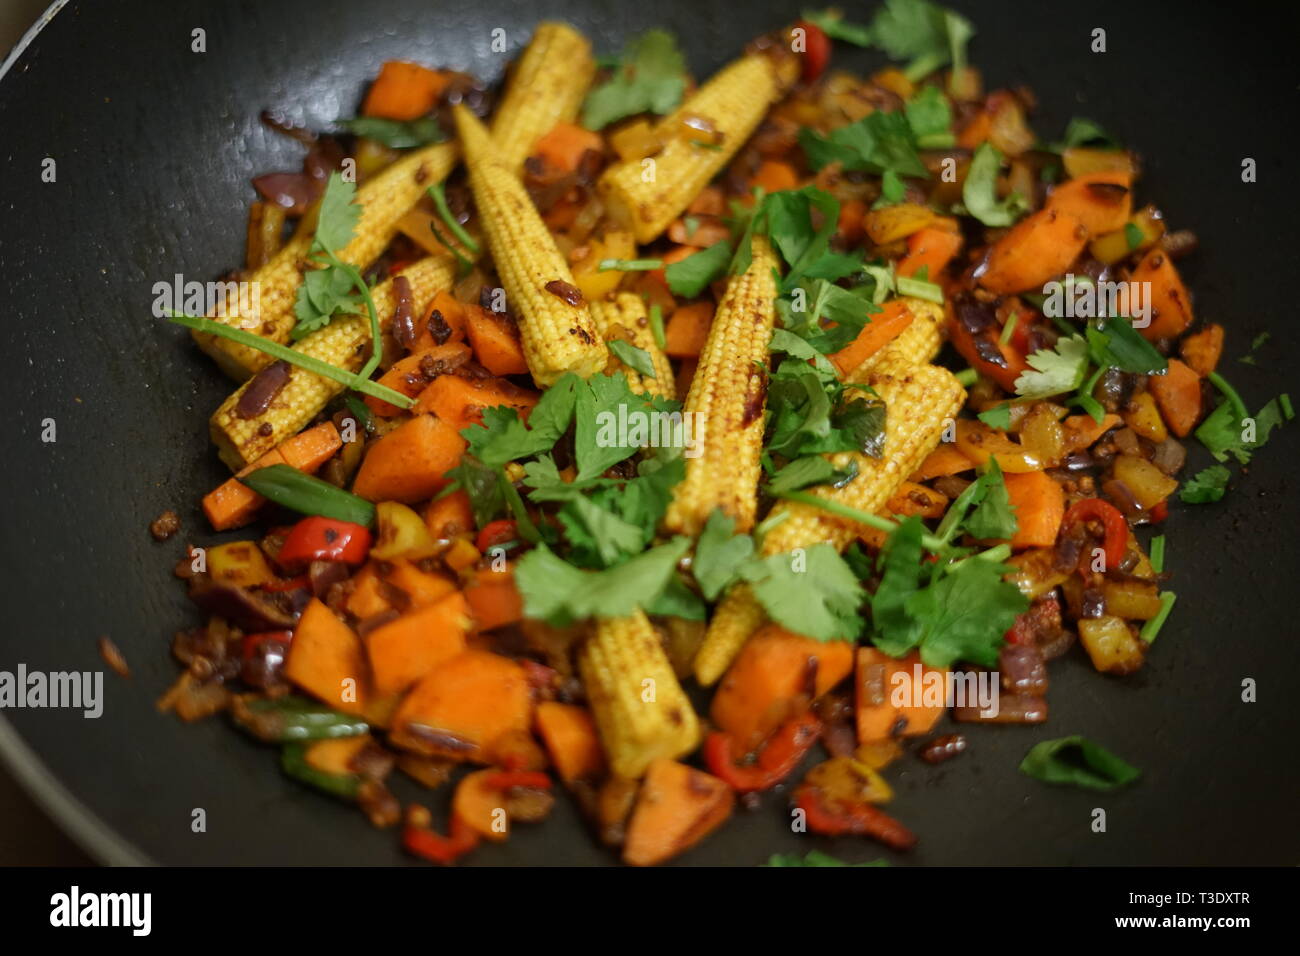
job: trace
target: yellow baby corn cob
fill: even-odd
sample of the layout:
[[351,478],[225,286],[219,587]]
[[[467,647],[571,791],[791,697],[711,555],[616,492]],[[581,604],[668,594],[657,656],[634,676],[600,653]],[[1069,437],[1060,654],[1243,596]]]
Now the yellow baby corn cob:
[[575,121],[596,70],[589,41],[577,30],[565,23],[543,22],[538,25],[529,44],[513,68],[507,83],[504,96],[495,110],[491,126],[492,137],[496,145],[496,159],[517,175],[536,142],[558,123]]
[[[875,375],[869,382],[887,406],[884,456],[879,459],[856,453],[839,453],[830,457],[838,469],[856,464],[859,474],[842,488],[821,485],[810,492],[821,498],[874,514],[882,510],[904,480],[914,471],[940,440],[946,421],[956,416],[965,401],[965,391],[953,375],[945,369],[930,365],[904,370],[900,376]],[[701,684],[711,684],[719,678],[766,615],[748,588],[736,588],[719,604],[695,661],[695,676]],[[765,536],[762,549],[765,556],[825,542],[842,551],[855,536],[854,523],[811,505],[783,501],[774,507],[770,516],[788,515]]]
[[939,351],[943,341],[941,333],[944,316],[942,307],[929,301],[909,297],[903,300],[914,318],[904,331],[850,372],[844,380],[851,383],[866,383],[875,374],[892,374],[929,363]]
[[[239,387],[210,418],[210,433],[222,459],[234,470],[238,470],[305,426],[325,405],[346,387],[342,384],[290,364],[288,381],[272,400],[266,411],[252,418],[242,418],[237,411],[238,402],[252,380]],[[361,367],[372,339],[368,314],[338,316],[329,325],[302,338],[294,350],[353,372]],[[433,256],[419,260],[397,274],[407,277],[411,288],[413,313],[421,315],[437,292],[450,289],[456,279],[456,261],[450,256]],[[377,312],[383,325],[390,323],[395,305],[392,278],[371,290]]]
[[639,610],[629,617],[599,620],[578,654],[579,671],[610,767],[616,776],[633,779],[641,777],[651,762],[660,758],[676,759],[694,749],[700,738],[698,720],[693,708],[677,680],[657,634],[644,613]]
[[676,488],[664,520],[671,531],[697,535],[711,512],[718,507],[735,519],[737,531],[748,532],[754,521],[764,420],[769,344],[775,320],[776,259],[765,237],[754,236],[751,266],[742,274],[732,277],[713,321],[683,411],[692,413],[702,445],[698,457],[686,459],[686,476]]
[[658,345],[648,317],[646,303],[635,293],[625,292],[616,294],[612,301],[594,301],[590,303],[592,316],[603,339],[607,342],[619,339],[646,352],[655,370],[655,377],[648,377],[625,365],[611,352],[607,372],[621,371],[626,375],[630,388],[636,392],[672,399],[676,397],[675,379],[667,356]]
[[[426,188],[447,178],[459,155],[454,143],[441,143],[412,151],[359,186],[355,200],[362,207],[352,241],[337,254],[342,261],[363,268],[369,265],[394,238],[398,219],[416,203]],[[230,307],[208,318],[243,329],[284,344],[295,324],[294,303],[304,270],[311,267],[307,259],[312,237],[300,234],[289,241],[270,262],[246,277],[258,289],[257,312],[245,316]],[[215,359],[224,372],[238,379],[244,379],[274,361],[265,353],[226,339],[195,331],[193,335],[200,347]]]
[[[581,298],[568,265],[536,210],[520,179],[495,159],[495,147],[484,125],[465,106],[456,106],[454,112],[480,222],[511,308],[518,318],[525,358],[536,384],[546,387],[569,371],[585,378],[604,369],[608,361],[608,352],[597,330],[586,302]],[[578,295],[576,306],[560,296],[567,293]]]
[[[768,57],[755,53],[741,58],[724,68],[657,125],[656,131],[666,146],[652,159],[634,159],[613,165],[601,176],[598,186],[613,219],[633,231],[638,242],[647,243],[658,237],[735,155],[782,93],[781,83]],[[717,146],[701,145],[686,135],[683,121],[699,119],[723,137]]]

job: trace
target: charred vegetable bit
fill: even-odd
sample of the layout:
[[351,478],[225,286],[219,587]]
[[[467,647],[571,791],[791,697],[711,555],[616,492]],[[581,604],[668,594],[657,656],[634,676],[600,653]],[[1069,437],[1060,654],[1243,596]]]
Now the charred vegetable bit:
[[366,733],[369,725],[358,718],[335,711],[299,697],[284,697],[276,699],[245,698],[236,698],[231,711],[233,719],[243,729],[258,739],[266,742],[281,743],[352,736]]

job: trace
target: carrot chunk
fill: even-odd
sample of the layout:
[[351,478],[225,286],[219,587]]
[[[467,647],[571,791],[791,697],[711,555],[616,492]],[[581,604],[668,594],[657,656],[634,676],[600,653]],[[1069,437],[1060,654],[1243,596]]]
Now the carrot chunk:
[[417,416],[381,438],[370,447],[355,479],[353,492],[370,501],[396,501],[409,504],[429,498],[446,484],[445,473],[456,465],[468,444],[452,426],[433,416],[425,414]]
[[388,61],[383,64],[379,73],[369,90],[362,109],[363,115],[402,121],[414,120],[427,114],[433,109],[450,80],[449,74],[412,63],[399,61]]

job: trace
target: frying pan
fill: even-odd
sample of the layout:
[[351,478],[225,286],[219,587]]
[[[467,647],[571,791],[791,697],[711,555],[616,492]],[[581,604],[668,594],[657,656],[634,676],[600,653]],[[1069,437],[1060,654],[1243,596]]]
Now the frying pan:
[[[95,641],[109,635],[132,665],[129,681],[105,672],[103,717],[67,710],[12,709],[0,714],[0,750],[17,776],[88,851],[105,862],[355,864],[407,863],[391,835],[375,833],[360,815],[283,779],[272,750],[255,745],[217,719],[188,727],[153,708],[177,671],[167,652],[171,632],[197,620],[169,570],[188,541],[213,543],[196,503],[225,474],[206,438],[206,417],[231,388],[183,332],[151,317],[152,284],[177,274],[209,280],[241,260],[251,175],[298,165],[302,148],[260,126],[257,113],[269,106],[314,129],[351,114],[380,61],[401,57],[499,77],[507,59],[490,51],[491,29],[505,28],[513,57],[539,18],[562,17],[585,29],[601,52],[617,51],[627,33],[661,25],[679,35],[694,73],[707,76],[754,36],[798,15],[794,0],[706,0],[436,3],[429,0],[117,3],[57,3],[44,26],[7,62],[0,85],[0,252],[3,550],[0,670],[104,670]],[[1051,719],[1045,726],[968,729],[969,752],[937,769],[909,757],[891,774],[898,791],[893,810],[923,838],[906,862],[930,864],[1295,864],[1300,836],[1294,825],[1297,645],[1290,591],[1297,569],[1296,425],[1282,429],[1220,505],[1174,506],[1166,527],[1177,607],[1142,671],[1122,680],[1096,675],[1078,649],[1052,666]],[[1211,4],[955,2],[980,29],[972,53],[991,87],[1029,83],[1041,99],[1034,126],[1049,138],[1075,113],[1092,117],[1144,156],[1142,195],[1160,204],[1173,226],[1197,231],[1202,249],[1185,266],[1198,313],[1228,326],[1226,370],[1254,409],[1289,385],[1299,334],[1284,281],[1294,277],[1294,125],[1298,87],[1288,28],[1275,15],[1230,17]],[[849,861],[888,856],[872,844],[793,835],[782,795],[771,796],[679,860],[682,864],[756,864],[773,852],[823,848]],[[1034,741],[1083,733],[1142,768],[1141,782],[1115,795],[1048,787],[1015,770]],[[590,864],[610,862],[564,799],[551,819],[471,857],[477,864]],[[146,525],[167,507],[179,511],[185,530],[165,545],[152,541]],[[861,69],[882,63],[876,55],[837,47],[837,63]],[[1273,333],[1253,368],[1234,361],[1264,329]],[[1090,53],[1091,30],[1107,30],[1107,52]],[[1241,182],[1242,158],[1257,160],[1258,182]],[[207,53],[191,52],[191,30],[206,30]],[[1241,702],[1243,679],[1258,682],[1258,702]],[[1090,829],[1095,807],[1107,810],[1106,833]],[[45,157],[57,160],[55,183],[40,180]],[[191,831],[194,809],[206,811],[206,832]],[[55,420],[55,442],[41,441],[45,419]],[[847,15],[863,21],[871,7],[853,3]],[[1209,463],[1198,448],[1189,467]]]

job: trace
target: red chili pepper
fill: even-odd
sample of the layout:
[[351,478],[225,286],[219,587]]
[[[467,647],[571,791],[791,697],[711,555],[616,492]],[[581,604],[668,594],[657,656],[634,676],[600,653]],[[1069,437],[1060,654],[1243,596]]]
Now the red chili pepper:
[[459,817],[453,816],[451,822],[448,836],[444,836],[429,828],[406,826],[403,831],[402,844],[407,851],[430,861],[446,865],[453,863],[456,859],[474,849],[478,844],[480,839],[477,833],[460,821]]
[[797,808],[803,811],[809,828],[816,833],[829,836],[850,835],[866,835],[895,850],[904,851],[911,849],[917,842],[915,835],[901,823],[869,803],[864,802],[851,804],[839,802],[830,805],[815,787],[804,783],[795,793],[794,801]]
[[292,641],[293,632],[286,630],[281,631],[263,632],[245,635],[242,642],[241,650],[243,659],[250,659],[260,644],[271,642],[280,643],[287,645]]
[[279,592],[295,590],[301,588],[305,589],[311,587],[309,576],[304,574],[291,578],[282,579],[259,586],[265,591]]
[[[1068,528],[1079,522],[1095,520],[1101,523],[1104,529],[1103,549],[1108,568],[1119,568],[1127,548],[1128,526],[1122,514],[1113,506],[1101,499],[1091,498],[1078,501],[1067,510],[1062,523],[1063,528]],[[1081,559],[1080,569],[1085,569],[1089,566],[1086,557]]]
[[830,59],[832,44],[826,33],[819,27],[807,21],[800,20],[796,26],[805,30],[805,49],[803,55],[801,79],[806,85],[814,82],[824,71]]
[[521,787],[550,790],[552,783],[548,775],[542,772],[535,771],[509,770],[494,773],[484,778],[484,786],[497,790],[504,791],[517,787]]
[[1168,516],[1168,505],[1167,500],[1162,500],[1150,510],[1149,514],[1150,518],[1153,523],[1162,523]]
[[312,516],[302,520],[292,528],[277,556],[277,562],[284,568],[299,568],[317,560],[339,561],[356,565],[365,562],[371,545],[371,532],[359,524],[318,516]]
[[705,743],[704,756],[711,772],[738,792],[744,793],[770,789],[790,775],[797,767],[819,736],[822,725],[815,715],[808,713],[785,723],[758,753],[756,763],[751,766],[737,765],[735,757],[735,742],[731,735],[720,731],[711,733]]
[[505,544],[517,540],[518,536],[516,521],[509,519],[500,519],[487,523],[479,533],[476,540],[476,547],[480,553],[486,553],[488,549],[496,545]]

